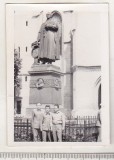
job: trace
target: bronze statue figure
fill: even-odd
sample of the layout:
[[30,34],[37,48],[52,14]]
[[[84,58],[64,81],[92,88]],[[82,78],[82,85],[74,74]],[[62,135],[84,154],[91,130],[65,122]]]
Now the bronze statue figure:
[[46,63],[50,64],[55,61],[60,59],[61,52],[61,48],[62,42],[61,43],[62,35],[61,31],[62,29],[62,20],[60,14],[56,11],[51,12],[53,13],[48,13],[46,14],[47,18],[46,22],[42,24],[40,30],[38,34],[38,37],[36,42],[32,43],[32,56],[34,57],[35,63],[40,63],[41,61],[44,65]]

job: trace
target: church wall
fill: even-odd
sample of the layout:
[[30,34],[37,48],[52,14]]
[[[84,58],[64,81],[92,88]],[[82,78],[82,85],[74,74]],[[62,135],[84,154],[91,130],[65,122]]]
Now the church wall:
[[94,66],[101,65],[101,54],[103,49],[102,42],[102,37],[104,36],[104,32],[102,29],[103,26],[101,25],[102,19],[101,13],[99,12],[91,12],[87,11],[89,12],[77,12],[77,21],[76,30],[74,34],[74,38],[73,63],[74,65],[89,66]]
[[78,12],[77,10],[77,16],[76,21],[77,21],[76,25],[76,29],[74,33],[73,34],[73,53],[72,51],[73,57],[73,71],[75,67],[75,71],[73,73],[73,110],[75,117],[76,115],[89,116],[96,115],[98,110],[98,88],[100,84],[99,83],[96,87],[95,84],[96,80],[101,76],[101,55],[103,48],[101,44],[104,33],[102,29],[102,16],[101,12],[91,11],[91,15],[89,11],[87,12],[82,11]]
[[72,81],[73,80],[72,77],[73,79],[72,74],[71,67],[72,63],[71,54],[71,42],[67,42],[65,43],[64,44],[64,82],[63,80],[64,93],[63,91],[64,96],[63,101],[64,101],[63,103],[64,109],[71,110],[73,108],[72,103],[73,94],[72,89],[72,84],[73,86]]
[[101,82],[98,82],[100,83],[96,85],[96,83],[97,79],[101,76],[101,72],[100,67],[82,67],[77,67],[77,68],[73,75],[73,94],[73,110],[75,110],[75,114],[78,115],[90,116],[94,115],[95,116],[98,110],[98,89]]

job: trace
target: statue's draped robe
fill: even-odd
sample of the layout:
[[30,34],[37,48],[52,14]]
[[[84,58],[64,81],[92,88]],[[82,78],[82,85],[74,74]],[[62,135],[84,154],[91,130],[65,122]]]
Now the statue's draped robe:
[[36,40],[40,41],[39,52],[38,57],[40,58],[49,59],[53,61],[61,59],[60,58],[60,40],[59,25],[58,26],[57,22],[55,22],[50,19],[49,19],[44,23],[43,23],[40,29],[40,31],[38,35],[38,39]]

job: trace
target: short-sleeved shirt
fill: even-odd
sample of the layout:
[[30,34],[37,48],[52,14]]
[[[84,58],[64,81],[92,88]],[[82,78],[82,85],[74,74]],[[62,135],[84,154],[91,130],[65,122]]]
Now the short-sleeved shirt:
[[52,114],[52,123],[56,125],[57,124],[64,124],[65,122],[65,118],[64,114],[60,111],[57,112]]
[[32,113],[33,129],[34,128],[40,129],[42,124],[40,123],[42,122],[43,114],[41,110],[34,109]]
[[52,114],[50,113],[45,113],[43,114],[42,125],[42,130],[43,130],[47,131],[51,129],[52,123]]

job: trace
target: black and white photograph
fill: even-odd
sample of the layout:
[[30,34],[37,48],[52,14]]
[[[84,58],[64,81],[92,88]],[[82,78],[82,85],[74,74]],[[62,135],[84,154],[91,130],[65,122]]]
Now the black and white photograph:
[[8,4],[6,10],[7,55],[7,87],[8,95],[7,93],[8,105],[8,127],[11,133],[9,139],[15,143],[22,142],[33,142],[37,143],[44,142],[88,142],[88,143],[92,142],[96,144],[104,142],[108,143],[110,138],[109,135],[109,86],[108,82],[109,78],[108,71],[109,45],[108,40],[109,36],[108,29],[108,4],[22,4],[12,5]]

